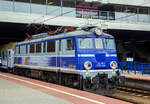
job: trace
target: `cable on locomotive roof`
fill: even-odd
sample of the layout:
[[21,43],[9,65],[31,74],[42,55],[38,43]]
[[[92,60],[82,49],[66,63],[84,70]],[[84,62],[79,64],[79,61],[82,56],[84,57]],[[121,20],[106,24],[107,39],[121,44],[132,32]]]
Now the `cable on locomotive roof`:
[[[55,31],[54,29],[53,33],[48,25],[41,24],[43,25],[30,24],[32,25],[27,29],[29,35],[29,32],[31,32],[31,34],[37,34],[41,33],[46,32],[50,35],[50,34],[59,33],[71,31],[75,30],[77,28],[73,27],[69,26],[70,27],[62,27],[64,26],[58,27]],[[35,33],[32,32],[33,30],[34,32]],[[42,29],[43,29],[43,30],[42,31]],[[39,31],[41,32],[38,32]]]
[[[38,24],[31,24],[29,27],[28,26],[27,33],[26,34],[27,39],[32,39],[32,35],[31,34],[35,35],[34,34],[44,33],[44,32],[47,32],[48,35],[50,35],[52,33],[50,32],[50,27],[47,25],[42,24],[42,25],[38,25]],[[29,35],[30,34],[30,35]]]
[[77,28],[73,27],[60,27],[53,33],[61,33],[66,32],[73,31]]
[[32,36],[27,33],[26,34],[26,35],[28,39],[32,39]]
[[[73,31],[77,28],[73,27],[65,27],[61,26],[63,27],[59,27],[54,31],[45,31],[47,32],[38,33],[34,35],[29,35],[29,33],[26,33],[26,37],[28,37],[25,39],[37,39],[50,36],[51,35],[56,35],[60,33],[63,33]],[[40,29],[41,27],[42,26],[38,27],[34,24],[32,26],[37,29]],[[50,30],[49,26],[46,26],[42,25],[43,27],[49,30]]]
[[[50,35],[56,35],[62,33],[70,32],[76,30],[76,28],[74,27],[65,27],[61,26],[63,27],[59,27],[54,31],[47,31],[46,33],[42,32],[44,33],[35,34],[37,35],[32,35],[32,36],[27,33],[26,32],[27,39],[36,39],[44,37],[48,37]],[[102,35],[103,31],[100,27],[92,26],[85,26],[87,27],[83,27],[79,29],[82,30],[93,33],[97,35]],[[46,27],[44,28],[48,28],[50,27]],[[34,25],[33,25],[34,27],[36,26]],[[78,28],[77,30],[79,30]]]

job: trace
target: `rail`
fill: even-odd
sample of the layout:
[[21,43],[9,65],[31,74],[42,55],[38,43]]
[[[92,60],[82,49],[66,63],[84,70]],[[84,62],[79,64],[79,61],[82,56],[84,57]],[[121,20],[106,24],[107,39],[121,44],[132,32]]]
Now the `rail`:
[[148,90],[147,90],[140,88],[141,89],[134,87],[124,86],[120,86],[119,88],[118,86],[118,90],[115,94],[108,96],[115,99],[123,100],[124,101],[131,102],[133,104],[149,104],[150,100],[150,91]]
[[121,69],[122,72],[127,72],[128,74],[133,73],[136,75],[137,74],[142,74],[142,75],[146,74],[150,74],[150,63],[146,63],[132,62],[119,62],[118,64],[118,68]]

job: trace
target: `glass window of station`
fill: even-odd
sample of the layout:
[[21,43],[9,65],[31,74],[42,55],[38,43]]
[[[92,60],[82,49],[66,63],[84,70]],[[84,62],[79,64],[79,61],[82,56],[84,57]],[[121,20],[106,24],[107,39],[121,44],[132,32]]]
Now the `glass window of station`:
[[10,0],[12,1],[21,2],[25,2],[30,3],[31,0]]
[[126,6],[116,6],[116,12],[122,12],[127,13],[131,13],[144,14],[150,14],[148,12],[150,9],[150,8],[142,7]]
[[116,7],[116,12],[120,12],[131,13],[137,13],[137,8],[135,7],[129,7],[123,6],[120,6]]
[[76,7],[76,0],[5,0],[8,1],[20,2],[29,3],[39,4],[46,5],[50,5],[61,6],[62,5],[64,7]]

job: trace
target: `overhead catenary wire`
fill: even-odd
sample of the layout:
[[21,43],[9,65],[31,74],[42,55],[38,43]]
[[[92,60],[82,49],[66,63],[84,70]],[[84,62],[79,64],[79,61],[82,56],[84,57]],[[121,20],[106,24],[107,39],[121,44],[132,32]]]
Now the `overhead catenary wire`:
[[[51,18],[49,18],[40,22],[39,23],[39,24],[43,24],[44,26],[44,22],[48,21],[49,20],[56,19],[54,18],[61,17],[63,15],[73,12],[75,10],[71,10],[71,11],[66,12],[59,15],[55,16]],[[32,24],[27,24],[29,25],[25,27],[28,27]],[[42,26],[38,27],[41,28],[41,27]],[[58,28],[57,27],[57,29],[58,29]],[[49,30],[50,30],[50,29],[49,28]]]
[[[40,22],[37,22],[36,24],[43,24],[44,25],[44,22],[48,21],[48,20],[51,20],[56,18],[72,12],[76,10],[73,10],[63,13],[62,10],[61,10],[61,14],[60,15],[56,15],[56,16],[50,18],[42,21]],[[26,28],[32,25],[31,24],[35,23],[35,21],[40,20],[41,18],[44,18],[46,15],[41,16],[41,17],[37,18],[35,20],[32,20],[33,21],[26,26]],[[59,10],[62,9],[62,0],[61,0],[61,8],[57,8],[57,9],[52,10],[51,12],[47,13],[47,15],[49,15]],[[75,2],[75,5],[76,5],[76,2]],[[75,1],[76,1],[76,0]]]
[[[45,17],[45,15],[42,16],[31,21],[31,23],[30,23],[25,27],[28,27],[33,23],[40,19]],[[46,14],[49,15],[61,9],[59,8],[55,9],[50,12]]]
[[[63,9],[62,11],[63,7],[63,0],[61,0],[61,8],[59,8],[55,9],[48,13],[45,14],[48,15],[49,15],[59,10],[61,10],[61,15],[58,16],[63,16],[64,14],[68,14],[67,13],[63,13]],[[27,27],[31,25],[31,24],[37,20],[38,20],[45,17],[45,15],[42,16],[34,20],[33,19],[31,23],[27,25]],[[48,4],[46,1],[46,9],[48,5]],[[76,2],[78,1],[75,0],[75,8],[76,6]],[[46,11],[47,13],[47,8]],[[69,13],[71,12],[67,12]],[[57,15],[56,17],[58,17]],[[52,4],[53,4],[53,3],[52,2]],[[40,23],[41,23],[41,22],[40,21]]]
[[56,16],[42,21],[41,24],[43,21],[43,23],[49,20],[56,19],[54,18],[61,17],[63,15],[68,14],[76,10],[72,10],[67,12],[66,12]]

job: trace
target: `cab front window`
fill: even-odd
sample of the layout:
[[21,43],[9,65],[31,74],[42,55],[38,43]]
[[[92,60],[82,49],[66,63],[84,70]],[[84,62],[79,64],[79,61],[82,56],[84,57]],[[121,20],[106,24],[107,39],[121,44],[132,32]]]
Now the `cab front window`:
[[105,49],[107,49],[114,50],[115,48],[115,44],[113,39],[104,39],[104,45]]
[[103,43],[101,38],[95,38],[95,45],[96,49],[103,49]]
[[93,49],[94,48],[93,45],[93,39],[91,38],[79,38],[78,41],[78,45],[79,49]]

